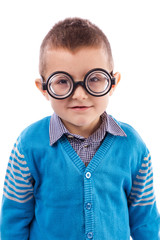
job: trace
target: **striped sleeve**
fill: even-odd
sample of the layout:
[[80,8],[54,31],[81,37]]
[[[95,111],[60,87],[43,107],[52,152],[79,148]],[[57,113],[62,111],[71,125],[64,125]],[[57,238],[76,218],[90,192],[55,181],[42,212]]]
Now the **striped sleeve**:
[[18,139],[16,143],[17,144],[15,144],[10,156],[10,157],[6,173],[4,185],[4,189],[3,193],[6,198],[18,203],[25,203],[29,201],[29,200],[33,198],[33,179],[30,172],[26,162],[25,157],[20,150],[18,146]]
[[135,180],[134,180],[129,198],[129,200],[128,201],[130,205],[134,207],[137,206],[142,206],[153,205],[155,201],[155,198],[153,186],[153,172],[151,158],[150,153],[145,157],[144,158],[142,161],[141,168],[140,168]]
[[128,200],[129,212],[129,219],[131,234],[133,240],[139,240],[143,239],[148,240],[160,240],[160,215],[159,215],[156,203],[156,199],[154,194],[153,183],[153,171],[152,167],[151,156],[148,150],[146,150],[146,154],[143,157],[140,164],[139,169],[137,169],[137,173],[134,179],[131,190]]

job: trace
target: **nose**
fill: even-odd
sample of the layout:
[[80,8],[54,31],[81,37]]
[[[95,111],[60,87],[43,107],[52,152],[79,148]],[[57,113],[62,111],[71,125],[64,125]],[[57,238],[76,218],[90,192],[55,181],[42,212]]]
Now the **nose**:
[[81,84],[78,84],[75,89],[72,95],[72,98],[75,99],[80,99],[78,100],[87,99],[88,98],[88,94],[84,88]]

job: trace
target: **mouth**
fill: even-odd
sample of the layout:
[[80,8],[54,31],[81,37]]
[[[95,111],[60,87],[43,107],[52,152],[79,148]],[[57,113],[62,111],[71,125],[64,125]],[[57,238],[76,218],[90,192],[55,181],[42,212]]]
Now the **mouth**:
[[69,109],[80,111],[82,111],[87,110],[91,108],[91,106],[74,106]]

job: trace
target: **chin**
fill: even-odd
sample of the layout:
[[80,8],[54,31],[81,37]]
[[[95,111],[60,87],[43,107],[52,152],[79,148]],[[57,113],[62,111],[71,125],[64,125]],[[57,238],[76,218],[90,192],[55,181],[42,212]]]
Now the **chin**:
[[74,124],[76,127],[85,127],[89,126],[89,123],[83,122],[78,122]]

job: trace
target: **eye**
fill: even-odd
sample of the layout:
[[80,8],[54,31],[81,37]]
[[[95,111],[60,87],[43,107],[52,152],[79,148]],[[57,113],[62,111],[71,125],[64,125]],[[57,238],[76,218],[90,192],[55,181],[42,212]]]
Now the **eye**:
[[101,80],[97,77],[92,77],[88,80],[91,82],[97,82]]
[[62,79],[59,80],[58,81],[57,79],[56,84],[63,85],[68,84],[68,80]]

